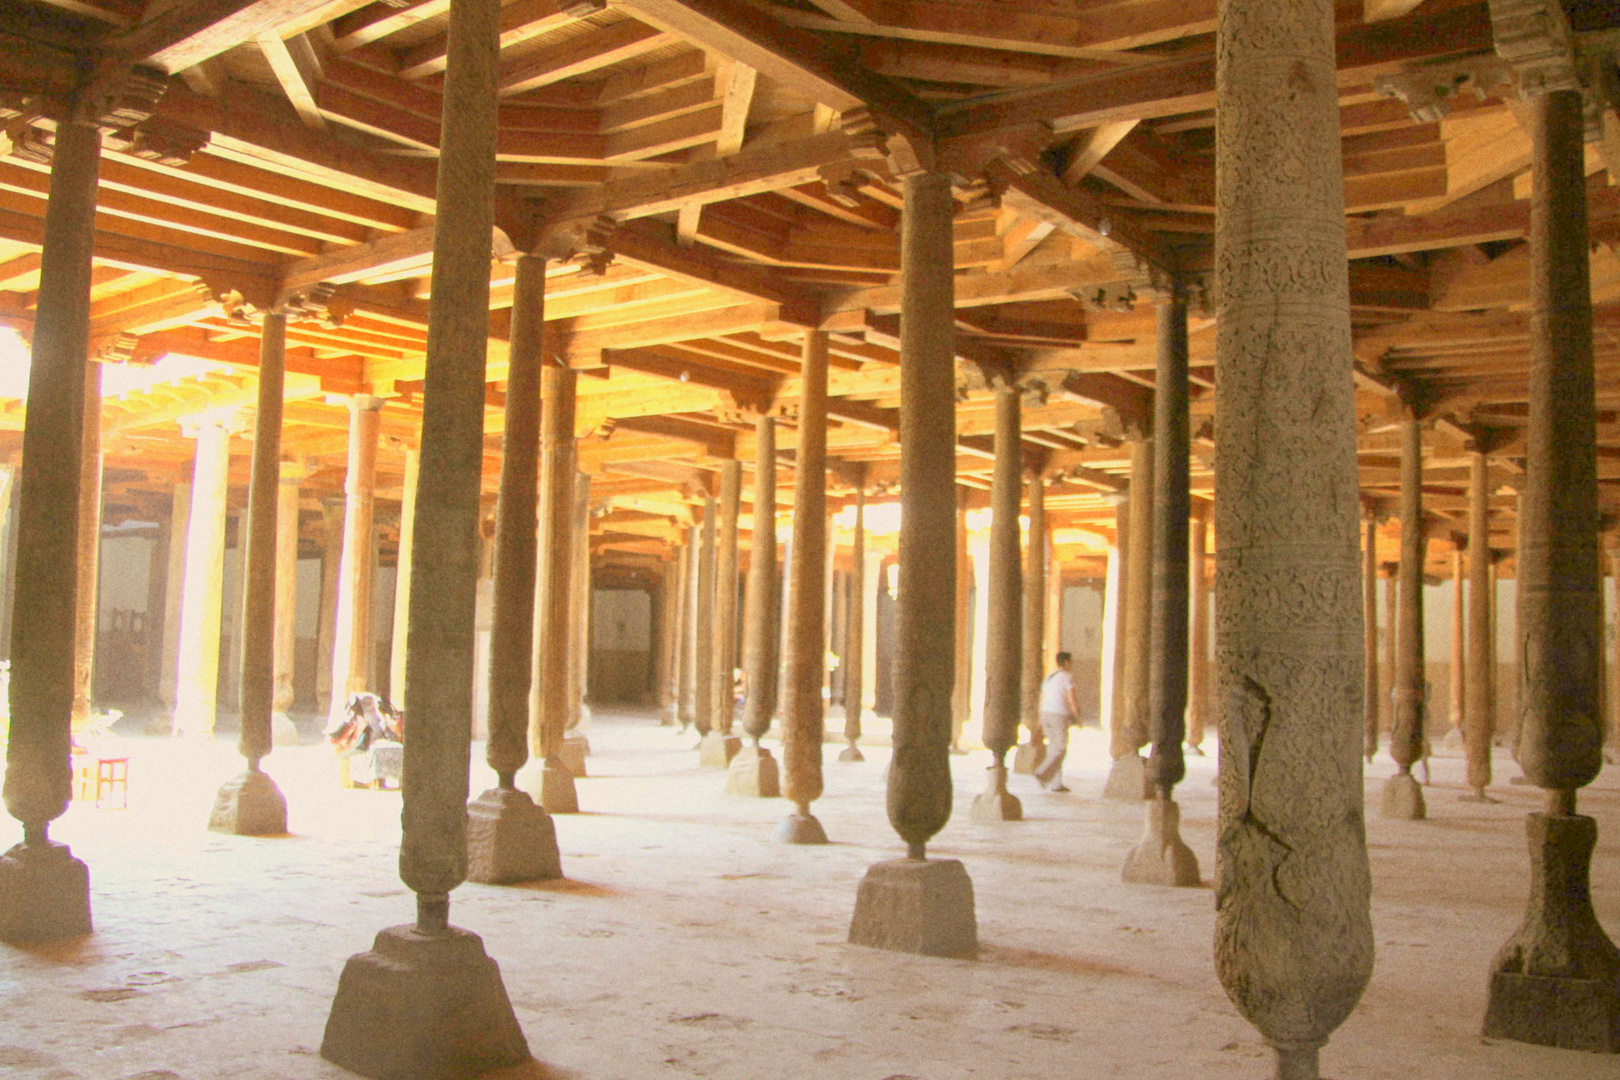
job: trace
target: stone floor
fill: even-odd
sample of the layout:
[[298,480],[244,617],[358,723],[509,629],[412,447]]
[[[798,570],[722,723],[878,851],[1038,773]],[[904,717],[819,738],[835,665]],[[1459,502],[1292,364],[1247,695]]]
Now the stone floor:
[[[967,803],[983,783],[984,754],[955,758],[956,815],[930,852],[964,860],[976,884],[982,955],[975,961],[929,959],[860,949],[844,942],[857,882],[868,863],[900,853],[882,811],[885,749],[869,749],[865,764],[826,763],[827,795],[816,808],[834,842],[823,848],[782,848],[768,838],[786,803],[725,796],[721,774],[698,769],[693,739],[629,715],[597,718],[590,778],[579,783],[583,814],[558,820],[567,881],[529,887],[463,886],[455,895],[453,920],[485,937],[538,1063],[502,1074],[505,1079],[919,1080],[1269,1076],[1268,1054],[1222,993],[1211,968],[1212,893],[1123,885],[1117,868],[1140,831],[1141,809],[1100,799],[1106,759],[1100,737],[1084,736],[1068,770],[1071,794],[1047,794],[1015,776],[1028,820],[993,828],[969,825]],[[85,939],[26,950],[0,945],[0,1076],[44,1080],[310,1080],[348,1076],[315,1053],[342,963],[379,929],[411,918],[412,900],[395,875],[399,794],[340,790],[331,753],[319,744],[277,752],[266,763],[290,800],[292,837],[246,840],[203,830],[215,786],[239,766],[230,745],[129,738],[133,791],[128,811],[76,806],[53,830],[90,864],[97,932]],[[1500,806],[1460,803],[1460,760],[1437,758],[1426,823],[1386,823],[1372,815],[1388,761],[1382,757],[1367,779],[1378,967],[1361,1005],[1323,1054],[1329,1077],[1560,1080],[1620,1078],[1620,1060],[1480,1039],[1488,961],[1521,917],[1528,879],[1521,821],[1538,793],[1502,783]],[[1593,885],[1600,914],[1620,937],[1620,769],[1610,769],[1582,799],[1602,830]],[[1214,757],[1193,759],[1182,792],[1185,833],[1208,877],[1213,867]],[[0,847],[21,836],[14,822],[0,817]],[[474,792],[493,778],[477,764]]]

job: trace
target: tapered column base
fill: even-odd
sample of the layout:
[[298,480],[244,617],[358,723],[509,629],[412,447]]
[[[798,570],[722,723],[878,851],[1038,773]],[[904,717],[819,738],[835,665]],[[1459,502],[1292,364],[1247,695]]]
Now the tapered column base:
[[1012,766],[1012,772],[1016,774],[1025,775],[1033,774],[1039,763],[1043,748],[1033,743],[1022,743],[1015,748]]
[[229,780],[219,789],[208,826],[210,831],[249,836],[279,835],[287,833],[287,806],[284,796],[271,778],[262,772],[247,771]]
[[296,726],[287,714],[282,712],[272,713],[271,725],[272,735],[272,746],[276,748],[295,747],[301,745],[301,736]]
[[1104,796],[1113,800],[1139,802],[1146,798],[1145,786],[1146,782],[1144,760],[1138,753],[1130,752],[1114,760],[1104,790]]
[[957,860],[898,859],[872,864],[860,884],[848,940],[857,945],[933,956],[972,957],[978,949],[973,885],[962,863]]
[[970,817],[975,824],[987,824],[1022,820],[1021,801],[1007,790],[1007,769],[1000,765],[993,765],[988,770],[990,781],[988,789],[973,799]]
[[731,761],[727,777],[726,790],[728,794],[750,797],[769,798],[780,796],[779,767],[769,750],[759,746],[745,746],[738,751]]
[[850,742],[839,754],[837,758],[838,762],[844,762],[848,763],[861,762],[865,760],[864,756],[856,743]]
[[787,816],[779,824],[773,834],[773,840],[778,843],[816,845],[829,843],[828,838],[819,820],[812,815],[795,813]]
[[1192,887],[1200,884],[1200,872],[1196,857],[1179,835],[1179,806],[1171,799],[1152,799],[1146,805],[1146,822],[1143,837],[1127,856],[1122,872],[1122,878],[1126,883],[1182,887]]
[[554,823],[544,808],[535,804],[525,791],[496,789],[486,791],[468,805],[468,858],[467,881],[498,885],[561,878],[562,873]]
[[1389,778],[1382,791],[1380,813],[1383,818],[1398,820],[1421,820],[1426,818],[1426,806],[1421,787],[1417,781],[1410,773],[1402,771]]
[[92,931],[88,886],[88,870],[85,863],[73,857],[67,845],[55,842],[19,844],[0,857],[0,942],[23,943],[84,935]]
[[590,752],[588,740],[582,735],[569,734],[565,737],[558,755],[558,759],[574,778],[583,778],[587,776],[586,759]]
[[726,769],[741,748],[743,742],[738,736],[717,731],[712,731],[703,737],[698,747],[700,754],[700,766],[707,768]]
[[1525,921],[1494,960],[1483,1035],[1574,1050],[1620,1053],[1620,952],[1605,934],[1592,909],[1589,886],[1590,863],[1597,836],[1596,820],[1580,815],[1534,814],[1527,817],[1532,869],[1531,895]]
[[375,1080],[465,1080],[496,1069],[518,1065],[531,1059],[527,1044],[513,1012],[496,963],[486,954],[480,937],[456,927],[430,934],[413,926],[395,926],[378,933],[372,951],[351,956],[345,966],[325,1031],[320,1056],[339,1066]]

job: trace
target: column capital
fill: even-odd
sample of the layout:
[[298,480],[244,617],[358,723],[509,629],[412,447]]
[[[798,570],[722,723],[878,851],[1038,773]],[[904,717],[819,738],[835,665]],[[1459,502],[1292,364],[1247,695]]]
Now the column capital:
[[201,430],[206,427],[215,427],[223,429],[228,435],[243,433],[252,426],[254,409],[246,407],[234,406],[206,410],[179,418],[179,423],[184,437],[194,439],[198,437]]

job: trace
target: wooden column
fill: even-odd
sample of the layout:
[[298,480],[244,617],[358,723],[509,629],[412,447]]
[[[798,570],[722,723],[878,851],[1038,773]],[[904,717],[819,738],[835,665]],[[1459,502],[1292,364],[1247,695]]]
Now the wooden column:
[[1025,549],[1023,587],[1023,610],[1020,693],[1020,711],[1023,722],[1030,732],[1031,743],[1041,743],[1039,712],[1040,691],[1047,664],[1055,660],[1046,650],[1048,589],[1047,563],[1049,543],[1044,503],[1045,479],[1036,471],[1030,474],[1027,481],[1028,531]]
[[101,392],[101,364],[93,362],[85,365],[85,387],[82,426],[81,477],[78,493],[79,498],[77,556],[79,564],[75,597],[74,694],[72,716],[74,724],[84,724],[92,713],[94,665],[99,618],[99,565],[102,507]]
[[172,711],[176,703],[176,688],[182,588],[191,499],[191,484],[189,479],[176,484],[172,492],[168,534],[168,547],[164,586],[164,602],[159,682],[159,701]]
[[1383,654],[1383,670],[1390,690],[1382,694],[1379,704],[1383,730],[1392,731],[1394,724],[1394,690],[1397,674],[1397,648],[1396,615],[1398,602],[1399,566],[1398,562],[1385,562],[1383,566],[1384,593]]
[[1373,761],[1379,745],[1382,699],[1378,647],[1378,610],[1377,595],[1379,567],[1377,559],[1377,516],[1369,512],[1364,519],[1363,574],[1364,671],[1364,755],[1369,764]]
[[1121,675],[1123,656],[1121,635],[1124,607],[1122,600],[1124,573],[1124,543],[1128,526],[1128,505],[1124,493],[1106,497],[1114,504],[1115,539],[1108,549],[1106,563],[1100,637],[1099,704],[1101,727],[1112,736],[1115,726],[1123,722],[1123,712],[1120,704],[1123,682]]
[[401,710],[407,708],[405,697],[405,674],[408,651],[410,594],[414,540],[416,494],[420,465],[420,452],[415,446],[405,446],[404,457],[400,530],[397,556],[390,661],[390,696],[392,703]]
[[1208,724],[1210,691],[1209,673],[1210,651],[1209,633],[1208,582],[1207,507],[1200,503],[1194,507],[1189,529],[1189,567],[1191,608],[1188,647],[1189,653],[1187,729],[1186,744],[1194,753],[1202,755],[1201,748]]
[[676,725],[676,694],[679,615],[679,557],[667,557],[661,565],[660,582],[657,597],[657,617],[658,649],[654,703],[658,706],[661,726]]
[[950,747],[953,752],[962,752],[961,737],[972,712],[974,666],[971,662],[974,645],[972,600],[973,572],[966,518],[966,489],[956,489],[955,530],[954,538],[955,564],[953,583],[953,679],[951,693],[952,720],[950,731]]
[[[538,513],[537,630],[533,644],[539,655],[538,677],[530,713],[529,752],[540,763],[539,802],[552,814],[578,812],[577,791],[562,756],[568,717],[569,655],[574,514],[576,394],[576,374],[572,369],[548,364],[540,372],[543,407],[541,415]],[[537,794],[530,779],[530,795]]]
[[[293,705],[295,697],[297,568],[299,546],[301,485],[309,470],[301,463],[281,461],[278,467],[275,552],[275,619],[273,653],[273,722],[286,734],[297,735],[287,714]],[[281,742],[273,734],[273,743]]]
[[[1216,118],[1218,316],[1216,430],[1217,635],[1222,691],[1217,903],[1214,963],[1227,995],[1276,1051],[1276,1080],[1317,1080],[1319,1050],[1359,1000],[1373,967],[1369,882],[1362,818],[1359,580],[1355,390],[1353,386],[1333,3],[1329,0],[1228,0],[1218,11]],[[1309,879],[1304,891],[1286,884]]]
[[247,511],[239,526],[238,545],[244,566],[241,605],[240,675],[238,682],[240,724],[239,749],[248,764],[245,772],[225,782],[219,791],[209,824],[210,830],[242,835],[282,834],[286,832],[286,801],[274,782],[260,770],[260,762],[272,749],[272,715],[275,709],[275,661],[277,618],[277,530],[281,483],[280,448],[283,409],[286,315],[278,310],[265,314],[261,332],[257,393]]
[[[1608,686],[1606,747],[1609,747],[1608,760],[1614,764],[1616,752],[1620,750],[1620,625],[1616,625],[1616,632],[1610,640],[1605,672]],[[1620,543],[1611,543],[1608,549],[1609,565],[1609,602],[1616,619],[1620,621]]]
[[752,745],[743,747],[733,759],[727,785],[729,792],[766,798],[780,793],[779,769],[769,751],[759,745],[771,725],[777,702],[778,678],[779,612],[777,582],[776,489],[776,433],[774,417],[763,414],[756,417],[752,535],[744,611],[743,661],[745,692],[742,726]]
[[173,732],[177,735],[209,735],[215,726],[223,604],[223,576],[229,468],[229,438],[237,417],[232,413],[191,417],[181,430],[197,441],[181,597]]
[[859,616],[862,622],[860,700],[863,715],[876,709],[876,688],[878,673],[878,608],[880,591],[885,589],[886,566],[884,553],[874,547],[868,547],[865,553]]
[[317,627],[316,672],[317,699],[320,709],[329,714],[333,691],[333,665],[339,574],[343,544],[344,507],[341,499],[328,498],[322,502],[322,585]]
[[1109,798],[1140,801],[1147,792],[1139,749],[1149,741],[1148,728],[1150,680],[1150,632],[1153,564],[1153,442],[1144,437],[1130,439],[1131,472],[1128,525],[1125,538],[1120,639],[1122,652],[1115,691],[1116,722],[1110,731],[1110,752],[1114,760],[1104,792]]
[[[570,737],[588,716],[587,696],[590,641],[590,626],[593,591],[591,572],[590,526],[590,474],[580,471],[575,475],[573,514],[573,559],[570,569],[571,607],[570,611],[568,715],[566,727]],[[576,775],[583,776],[583,755],[588,748],[581,743],[577,758],[570,757],[570,765]],[[578,456],[576,445],[575,459],[577,464]]]
[[1449,695],[1450,719],[1457,741],[1461,740],[1464,725],[1466,668],[1465,630],[1464,555],[1467,542],[1466,536],[1458,534],[1453,537],[1454,544],[1452,581],[1453,585]]
[[328,711],[329,722],[340,718],[351,695],[369,690],[372,593],[375,573],[373,532],[375,479],[382,399],[364,394],[350,396],[342,557],[339,565],[332,668],[332,698]]
[[1478,799],[1483,799],[1492,779],[1492,751],[1495,723],[1492,688],[1494,641],[1492,633],[1495,590],[1493,559],[1489,541],[1489,465],[1486,453],[1475,451],[1470,454],[1469,520],[1469,562],[1465,718],[1465,737],[1468,781]]
[[77,538],[92,259],[101,134],[92,123],[73,121],[58,125],[46,213],[19,486],[18,543],[11,646],[10,719],[4,798],[8,812],[24,826],[24,842],[0,857],[0,940],[15,942],[82,934],[90,931],[87,867],[48,835],[49,823],[66,812],[71,793],[70,742],[74,679],[75,601],[78,575]]
[[475,1060],[481,1069],[501,1069],[530,1059],[495,965],[487,960],[478,937],[448,925],[449,893],[465,879],[467,864],[467,803],[473,699],[476,606],[497,103],[500,0],[458,0],[450,6],[434,228],[433,278],[424,376],[420,479],[417,494],[406,678],[413,716],[404,754],[401,878],[417,895],[417,924],[383,930],[377,951],[349,959],[321,1046],[323,1058],[364,1075],[457,1075]]
[[[16,526],[11,511],[15,500],[17,481],[17,466],[9,462],[0,466],[0,654],[0,658],[9,658],[12,602],[15,590],[15,568]],[[154,567],[153,584],[158,584],[162,579]],[[158,605],[151,604],[147,610],[155,611]]]
[[844,734],[847,746],[839,755],[839,761],[864,761],[858,747],[862,731],[866,658],[864,609],[866,560],[865,513],[866,497],[863,462],[860,468],[862,474],[855,487],[855,514],[852,539],[852,557],[848,593],[843,676],[843,694],[845,717]]
[[734,459],[721,462],[718,510],[714,608],[714,663],[709,687],[713,728],[703,759],[705,764],[725,769],[741,744],[741,740],[731,734],[735,707],[734,672],[737,667],[738,595],[738,525],[741,490],[741,462]]
[[686,539],[681,548],[680,559],[679,639],[677,643],[677,684],[676,701],[679,732],[684,733],[695,719],[695,699],[694,686],[695,672],[696,578],[698,570],[698,550],[700,543],[700,530],[696,525],[687,527]]
[[992,521],[984,588],[987,613],[984,741],[992,756],[988,789],[974,801],[973,818],[977,821],[1021,820],[1021,803],[1006,789],[1007,771],[1005,757],[1017,741],[1021,700],[1020,682],[1023,670],[1022,587],[1019,526],[1022,462],[1021,403],[1017,387],[1009,379],[995,386],[995,452],[991,497]]
[[706,736],[714,730],[713,697],[712,690],[714,674],[714,585],[716,564],[717,506],[715,498],[705,493],[697,561],[694,636],[694,672],[693,677],[694,721],[700,736]]
[[1417,416],[1408,416],[1400,422],[1400,495],[1401,543],[1398,601],[1395,621],[1396,653],[1394,725],[1391,732],[1390,752],[1400,770],[1385,785],[1381,810],[1383,816],[1407,820],[1422,819],[1426,813],[1422,789],[1411,775],[1412,766],[1424,757],[1427,734],[1423,586],[1427,539],[1422,507],[1422,457],[1421,426]]
[[786,651],[782,730],[783,758],[782,792],[796,808],[776,829],[775,840],[790,843],[826,843],[825,831],[810,811],[810,804],[823,793],[822,744],[824,727],[825,631],[825,588],[827,536],[826,491],[826,448],[828,336],[824,331],[810,331],[805,336],[801,365],[801,391],[793,521],[789,569],[788,636]]
[[[978,947],[971,880],[958,860],[926,860],[926,844],[949,820],[952,798],[949,759],[955,655],[955,428],[953,198],[947,175],[924,172],[904,179],[901,230],[900,465],[902,520],[899,542],[896,653],[894,668],[894,754],[889,773],[887,807],[891,822],[908,847],[908,859],[874,864],[862,882],[850,933],[850,942],[939,955],[970,953]],[[898,918],[903,896],[930,913],[926,920]]]

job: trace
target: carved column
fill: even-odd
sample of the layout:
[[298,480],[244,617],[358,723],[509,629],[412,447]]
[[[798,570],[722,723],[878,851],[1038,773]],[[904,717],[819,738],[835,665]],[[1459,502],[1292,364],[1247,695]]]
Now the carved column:
[[233,411],[188,417],[182,424],[183,433],[196,440],[191,506],[188,521],[177,652],[176,701],[171,728],[176,735],[211,735],[216,717],[223,601],[223,565],[226,529],[230,434],[238,418]]
[[1046,663],[1056,661],[1046,650],[1046,609],[1048,601],[1047,573],[1048,537],[1044,506],[1044,480],[1037,470],[1028,477],[1028,533],[1025,551],[1023,587],[1023,611],[1020,690],[1020,711],[1023,724],[1029,732],[1029,742],[1017,748],[1014,771],[1026,774],[1034,770],[1044,750],[1044,740],[1039,717],[1039,701]]
[[741,462],[732,458],[721,462],[718,513],[714,608],[714,665],[709,688],[714,727],[700,748],[700,761],[705,766],[725,769],[741,746],[741,739],[731,733],[735,708],[734,673],[737,666],[736,646],[737,642],[738,527],[741,487]]
[[750,561],[746,587],[743,656],[745,695],[742,727],[752,744],[743,747],[731,761],[727,792],[758,797],[775,797],[781,793],[778,763],[759,742],[771,725],[776,708],[779,628],[777,593],[776,482],[776,419],[763,413],[755,419],[755,473]]
[[420,451],[412,445],[404,448],[404,460],[400,528],[396,568],[390,663],[390,697],[393,704],[401,710],[408,708],[405,698],[405,674],[408,651],[410,588],[413,560],[416,494],[420,464]]
[[1492,633],[1495,586],[1492,554],[1489,543],[1488,460],[1486,453],[1475,451],[1470,454],[1468,605],[1466,656],[1465,739],[1468,781],[1476,799],[1484,801],[1492,778],[1492,752],[1495,724],[1492,689],[1494,641]]
[[1378,646],[1378,610],[1377,597],[1378,575],[1377,546],[1377,516],[1368,512],[1364,522],[1363,577],[1364,668],[1364,755],[1369,764],[1373,761],[1378,748],[1380,733],[1380,718],[1382,694],[1380,687]]
[[554,823],[547,811],[516,786],[516,774],[527,763],[530,693],[534,652],[534,603],[537,568],[538,501],[546,259],[526,254],[518,259],[515,277],[494,544],[491,625],[487,676],[488,740],[485,759],[497,776],[497,785],[468,804],[468,880],[489,884],[507,884],[562,876]]
[[17,512],[18,538],[11,647],[10,720],[4,799],[8,812],[23,825],[24,840],[0,857],[0,941],[21,942],[89,933],[91,926],[87,868],[64,845],[49,839],[49,823],[66,812],[71,793],[70,743],[73,695],[78,513],[89,328],[89,303],[100,148],[100,131],[91,123],[72,121],[58,125],[45,220]]
[[1191,607],[1189,641],[1189,677],[1186,745],[1196,754],[1203,756],[1202,745],[1208,723],[1210,694],[1209,677],[1210,657],[1208,593],[1207,506],[1199,503],[1194,510],[1189,529],[1189,570],[1191,594]]
[[570,368],[545,364],[540,372],[543,407],[540,418],[540,444],[537,558],[537,580],[534,588],[536,629],[532,646],[537,650],[538,667],[529,710],[529,751],[534,764],[524,773],[524,782],[532,797],[538,788],[539,802],[549,814],[578,812],[575,780],[562,757],[568,714],[570,611],[575,468],[576,373]]
[[1100,725],[1112,736],[1113,728],[1124,720],[1120,703],[1123,684],[1121,673],[1123,654],[1121,635],[1124,608],[1122,601],[1124,570],[1124,543],[1128,526],[1128,504],[1123,493],[1104,497],[1113,503],[1115,519],[1115,540],[1109,547],[1106,560],[1100,641],[1099,699]]
[[322,503],[322,585],[317,627],[316,672],[318,708],[329,713],[333,690],[333,661],[339,574],[343,544],[344,509],[342,499],[328,499]]
[[1196,857],[1179,836],[1179,809],[1171,793],[1185,775],[1182,747],[1188,691],[1188,534],[1185,525],[1190,515],[1190,457],[1187,298],[1181,281],[1172,281],[1168,297],[1157,305],[1157,358],[1154,403],[1152,552],[1151,562],[1149,734],[1152,748],[1144,770],[1150,792],[1143,838],[1128,856],[1121,874],[1127,882],[1192,887],[1201,881]]
[[79,563],[75,603],[75,655],[73,721],[77,726],[88,720],[92,711],[94,664],[99,617],[99,565],[102,507],[101,394],[101,364],[93,362],[85,365],[85,386],[82,428],[83,436],[79,493],[77,558]]
[[1390,690],[1382,694],[1380,704],[1380,715],[1383,728],[1392,732],[1394,724],[1394,692],[1397,668],[1397,647],[1396,614],[1398,601],[1399,567],[1398,562],[1386,562],[1383,566],[1384,592],[1383,667]]
[[1219,281],[1216,425],[1217,628],[1222,696],[1215,967],[1227,994],[1277,1052],[1276,1080],[1317,1080],[1319,1049],[1355,1006],[1371,974],[1370,884],[1362,824],[1361,729],[1362,632],[1358,594],[1358,483],[1333,5],[1329,0],[1228,0],[1219,8],[1217,34],[1217,230],[1215,260]]
[[876,709],[876,685],[878,674],[878,608],[880,591],[886,590],[886,570],[884,554],[874,546],[866,549],[859,617],[862,622],[862,676],[860,690],[863,715]]
[[189,479],[176,484],[171,495],[171,507],[168,528],[168,545],[164,584],[164,600],[159,681],[159,701],[172,712],[176,704],[176,687],[182,587],[184,575],[186,538],[189,528],[191,485]]
[[695,669],[696,577],[698,570],[699,529],[696,525],[686,528],[686,538],[681,548],[679,558],[680,589],[678,610],[679,632],[677,647],[677,678],[676,701],[678,725],[677,734],[684,734],[693,722],[695,714],[695,698],[694,687]]
[[678,616],[679,562],[677,557],[666,557],[662,564],[657,602],[658,653],[657,657],[655,702],[659,710],[660,726],[673,726],[677,725],[676,710],[676,686],[679,620]]
[[952,719],[950,734],[950,748],[953,753],[963,753],[962,736],[972,711],[973,672],[972,653],[974,647],[972,597],[974,579],[966,518],[967,510],[967,490],[957,488],[955,518],[955,573],[953,584],[954,635],[952,645],[953,650]]
[[717,504],[714,496],[705,493],[697,561],[694,634],[694,668],[693,679],[694,721],[700,736],[706,737],[714,728],[712,684],[714,676],[714,586],[716,563]]
[[[575,475],[573,513],[573,550],[570,571],[569,686],[567,698],[568,711],[564,749],[567,764],[575,777],[585,776],[585,758],[589,751],[588,743],[580,727],[589,719],[590,713],[587,703],[591,612],[593,594],[590,540],[590,496],[591,474],[580,470]],[[579,457],[576,443],[575,462]]]
[[1452,624],[1449,693],[1450,718],[1453,730],[1447,737],[1447,744],[1461,746],[1464,725],[1466,660],[1465,637],[1464,555],[1467,541],[1465,535],[1454,535],[1453,568]]
[[332,696],[328,711],[329,723],[342,717],[351,694],[369,691],[370,622],[375,571],[373,534],[375,478],[382,398],[356,394],[349,399],[349,437],[346,475],[342,557],[339,565],[332,668]]
[[851,568],[848,590],[843,676],[846,748],[840,752],[838,761],[855,762],[865,760],[858,747],[862,732],[866,662],[865,626],[864,611],[866,559],[865,512],[866,497],[864,463],[859,466],[861,477],[856,484]]
[[974,799],[971,818],[976,822],[1021,821],[1021,802],[1007,790],[1006,755],[1016,743],[1020,715],[1023,639],[1019,520],[1022,462],[1021,403],[1017,386],[1008,379],[995,386],[995,452],[991,497],[992,522],[986,573],[983,585],[987,613],[985,642],[986,678],[983,739],[992,756],[987,790]]
[[[927,860],[925,845],[950,819],[952,792],[949,764],[955,649],[955,447],[954,296],[952,230],[953,200],[948,176],[924,172],[904,179],[901,236],[901,380],[900,417],[902,525],[899,538],[896,655],[894,667],[894,755],[889,773],[887,807],[891,823],[908,845],[908,858],[873,864],[860,886],[850,937],[851,943],[938,955],[972,953],[977,947],[972,885],[964,867],[956,860]],[[927,919],[904,914],[927,910]]]
[[1412,766],[1426,756],[1427,722],[1423,588],[1427,541],[1422,505],[1422,460],[1421,427],[1416,415],[1401,420],[1400,491],[1401,548],[1398,601],[1395,617],[1396,655],[1394,725],[1391,732],[1390,752],[1400,770],[1385,783],[1380,812],[1386,818],[1413,820],[1425,818],[1426,810],[1421,787],[1411,773]]
[[1594,818],[1577,813],[1577,793],[1602,769],[1601,654],[1603,645],[1593,337],[1583,138],[1583,96],[1575,77],[1569,31],[1561,6],[1545,0],[1494,0],[1491,8],[1498,53],[1515,64],[1521,90],[1530,96],[1533,172],[1530,243],[1531,357],[1519,568],[1520,649],[1524,664],[1517,757],[1531,783],[1545,790],[1545,810],[1527,817],[1532,866],[1531,898],[1525,921],[1494,960],[1484,1034],[1574,1049],[1620,1052],[1620,953],[1599,926],[1591,905],[1588,876],[1598,828]]
[[1122,685],[1116,684],[1116,706],[1123,709],[1110,733],[1110,754],[1115,759],[1104,791],[1108,798],[1140,802],[1147,792],[1139,749],[1147,743],[1150,682],[1150,630],[1152,587],[1154,452],[1152,440],[1140,437],[1130,440],[1131,472],[1129,511],[1122,596]]
[[473,700],[475,628],[497,106],[500,0],[458,0],[450,6],[434,231],[433,283],[426,348],[421,451],[406,680],[413,713],[404,753],[401,878],[417,895],[416,923],[382,930],[373,951],[350,957],[340,982],[320,1053],[335,1064],[370,1077],[455,1076],[516,1066],[530,1057],[495,964],[486,956],[479,936],[449,925],[449,893],[465,879],[467,864],[467,804]]
[[809,806],[823,792],[822,748],[824,724],[825,632],[825,558],[827,543],[826,456],[828,336],[824,331],[810,331],[805,335],[801,366],[801,395],[794,508],[789,568],[788,632],[782,709],[783,793],[796,807],[779,825],[773,837],[780,842],[810,844],[827,843],[827,836]]
[[225,782],[219,790],[209,823],[210,830],[241,835],[273,835],[286,833],[286,801],[276,784],[260,770],[260,761],[271,752],[275,688],[275,656],[277,608],[277,546],[280,476],[280,440],[282,427],[286,314],[276,310],[263,316],[247,513],[239,522],[238,548],[242,553],[243,573],[239,692],[240,731],[239,748],[248,765],[245,772]]
[[297,568],[299,541],[301,484],[309,470],[301,463],[282,461],[278,467],[275,549],[275,579],[273,663],[272,745],[298,745],[298,732],[288,715],[295,698]]

